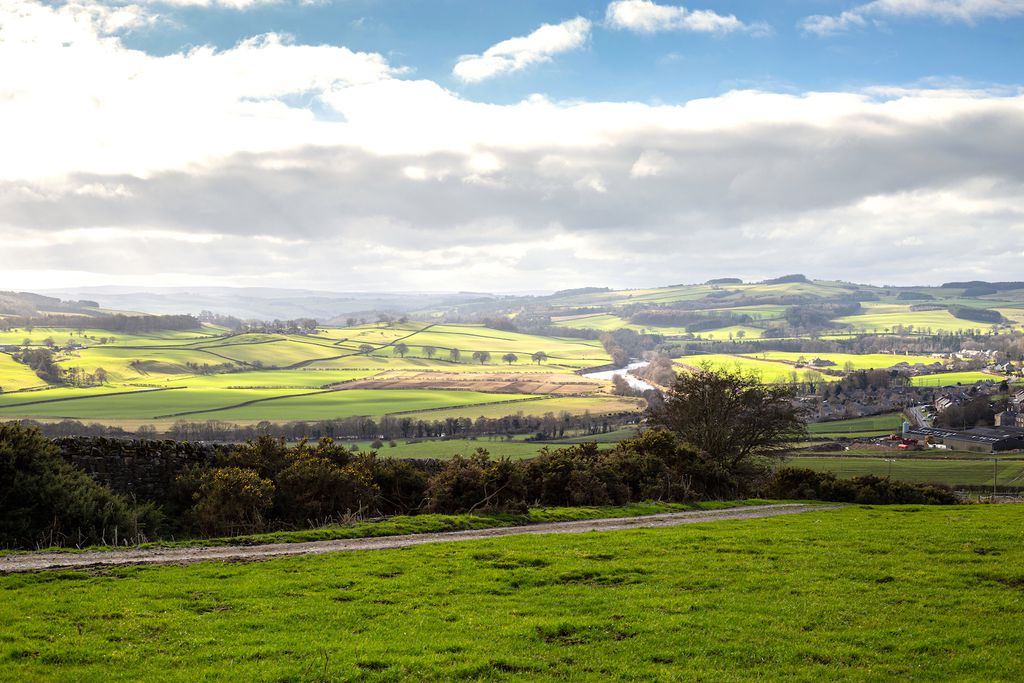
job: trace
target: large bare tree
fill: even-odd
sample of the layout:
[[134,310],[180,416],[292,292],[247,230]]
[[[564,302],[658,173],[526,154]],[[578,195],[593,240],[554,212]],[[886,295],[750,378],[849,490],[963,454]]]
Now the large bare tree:
[[807,433],[803,410],[795,403],[795,389],[789,385],[764,384],[756,374],[739,370],[717,369],[705,364],[696,371],[681,374],[670,389],[664,405],[652,414],[653,421],[674,432],[709,459],[730,472],[745,470],[757,458],[781,458]]

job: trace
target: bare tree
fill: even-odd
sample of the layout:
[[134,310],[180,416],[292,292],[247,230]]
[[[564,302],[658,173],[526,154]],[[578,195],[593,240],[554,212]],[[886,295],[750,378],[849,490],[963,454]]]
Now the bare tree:
[[428,345],[422,347],[422,349],[427,358],[432,359],[435,355],[437,351],[436,347]]
[[457,348],[452,348],[449,352],[449,360],[453,362],[459,362],[461,357],[461,351]]
[[664,406],[653,414],[654,421],[676,433],[727,472],[736,473],[752,467],[758,458],[782,458],[793,444],[807,435],[803,411],[795,403],[795,388],[791,386],[762,384],[757,375],[740,370],[716,369],[706,363],[698,371],[681,374],[670,389]]

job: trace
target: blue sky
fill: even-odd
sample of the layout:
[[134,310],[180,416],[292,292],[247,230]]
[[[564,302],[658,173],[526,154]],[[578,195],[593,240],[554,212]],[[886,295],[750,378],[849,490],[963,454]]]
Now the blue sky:
[[300,286],[321,289],[537,290],[589,285],[646,286],[728,276],[757,278],[791,272],[859,281],[926,284],[965,278],[1011,279],[1024,253],[1024,39],[1024,0],[777,0],[687,3],[647,0],[606,0],[602,2],[450,0],[0,0],[0,63],[21,65],[0,71],[0,242],[0,287],[23,289],[103,284]]
[[[761,37],[670,31],[647,35],[600,28],[608,3],[523,0],[345,0],[311,5],[275,3],[240,12],[229,8],[184,8],[167,12],[179,25],[135,31],[126,42],[148,51],[165,54],[204,43],[226,49],[253,35],[273,31],[290,34],[297,43],[342,45],[354,50],[381,53],[419,78],[428,78],[472,97],[494,102],[514,102],[538,91],[558,99],[672,102],[710,96],[736,88],[803,91],[845,89],[881,84],[912,84],[926,79],[937,82],[955,80],[985,84],[1019,84],[1024,60],[1024,12],[1016,19],[980,17],[971,25],[938,17],[884,17],[879,24],[824,37],[805,32],[799,22],[814,14],[836,15],[865,3],[827,0],[713,1],[685,5],[734,16],[747,23],[764,23],[771,32]],[[544,23],[555,24],[579,15],[596,24],[586,47],[560,56],[549,64],[469,87],[451,75],[452,65],[461,54],[477,53],[509,37],[526,35]]]

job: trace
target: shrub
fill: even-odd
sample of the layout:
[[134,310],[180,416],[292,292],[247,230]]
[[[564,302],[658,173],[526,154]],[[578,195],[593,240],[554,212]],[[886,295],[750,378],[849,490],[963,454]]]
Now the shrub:
[[378,495],[378,490],[366,468],[355,462],[340,466],[325,456],[300,451],[293,459],[290,465],[280,472],[276,479],[277,498],[275,506],[279,519],[295,522],[321,522],[335,518],[339,514],[373,508]]
[[423,505],[427,495],[428,483],[428,475],[423,471],[414,467],[410,463],[392,459],[380,459],[367,457],[365,461],[371,472],[373,480],[378,490],[378,511],[384,514],[405,513],[415,511]]
[[451,513],[480,510],[501,511],[524,511],[526,494],[521,464],[504,459],[492,462],[486,450],[478,449],[469,459],[458,455],[447,462],[441,471],[430,479],[427,491],[427,509],[432,512]]
[[230,466],[205,470],[200,477],[199,488],[195,495],[197,503],[193,510],[194,519],[202,532],[209,535],[227,535],[239,533],[255,533],[263,530],[265,525],[265,514],[273,503],[274,483],[264,478],[254,469]]
[[810,499],[867,504],[954,504],[958,502],[956,495],[947,487],[898,481],[872,475],[868,475],[840,480],[833,473],[788,467],[777,470],[762,492],[768,497],[790,499]]
[[43,546],[102,544],[140,541],[156,533],[162,517],[152,505],[134,505],[95,481],[85,473],[63,459],[58,448],[38,431],[15,423],[2,423],[0,427],[0,546],[27,548]]

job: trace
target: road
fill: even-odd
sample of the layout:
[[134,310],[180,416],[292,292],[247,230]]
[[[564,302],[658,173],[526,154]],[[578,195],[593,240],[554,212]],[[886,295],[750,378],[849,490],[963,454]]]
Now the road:
[[703,511],[692,511],[620,518],[609,518],[463,531],[368,538],[242,546],[224,546],[136,549],[76,552],[35,552],[0,556],[0,574],[62,569],[82,569],[94,567],[172,564],[188,564],[210,561],[258,561],[290,556],[401,548],[424,544],[455,542],[524,535],[580,533],[668,527],[686,524],[760,518],[837,509],[839,505],[772,504]]

